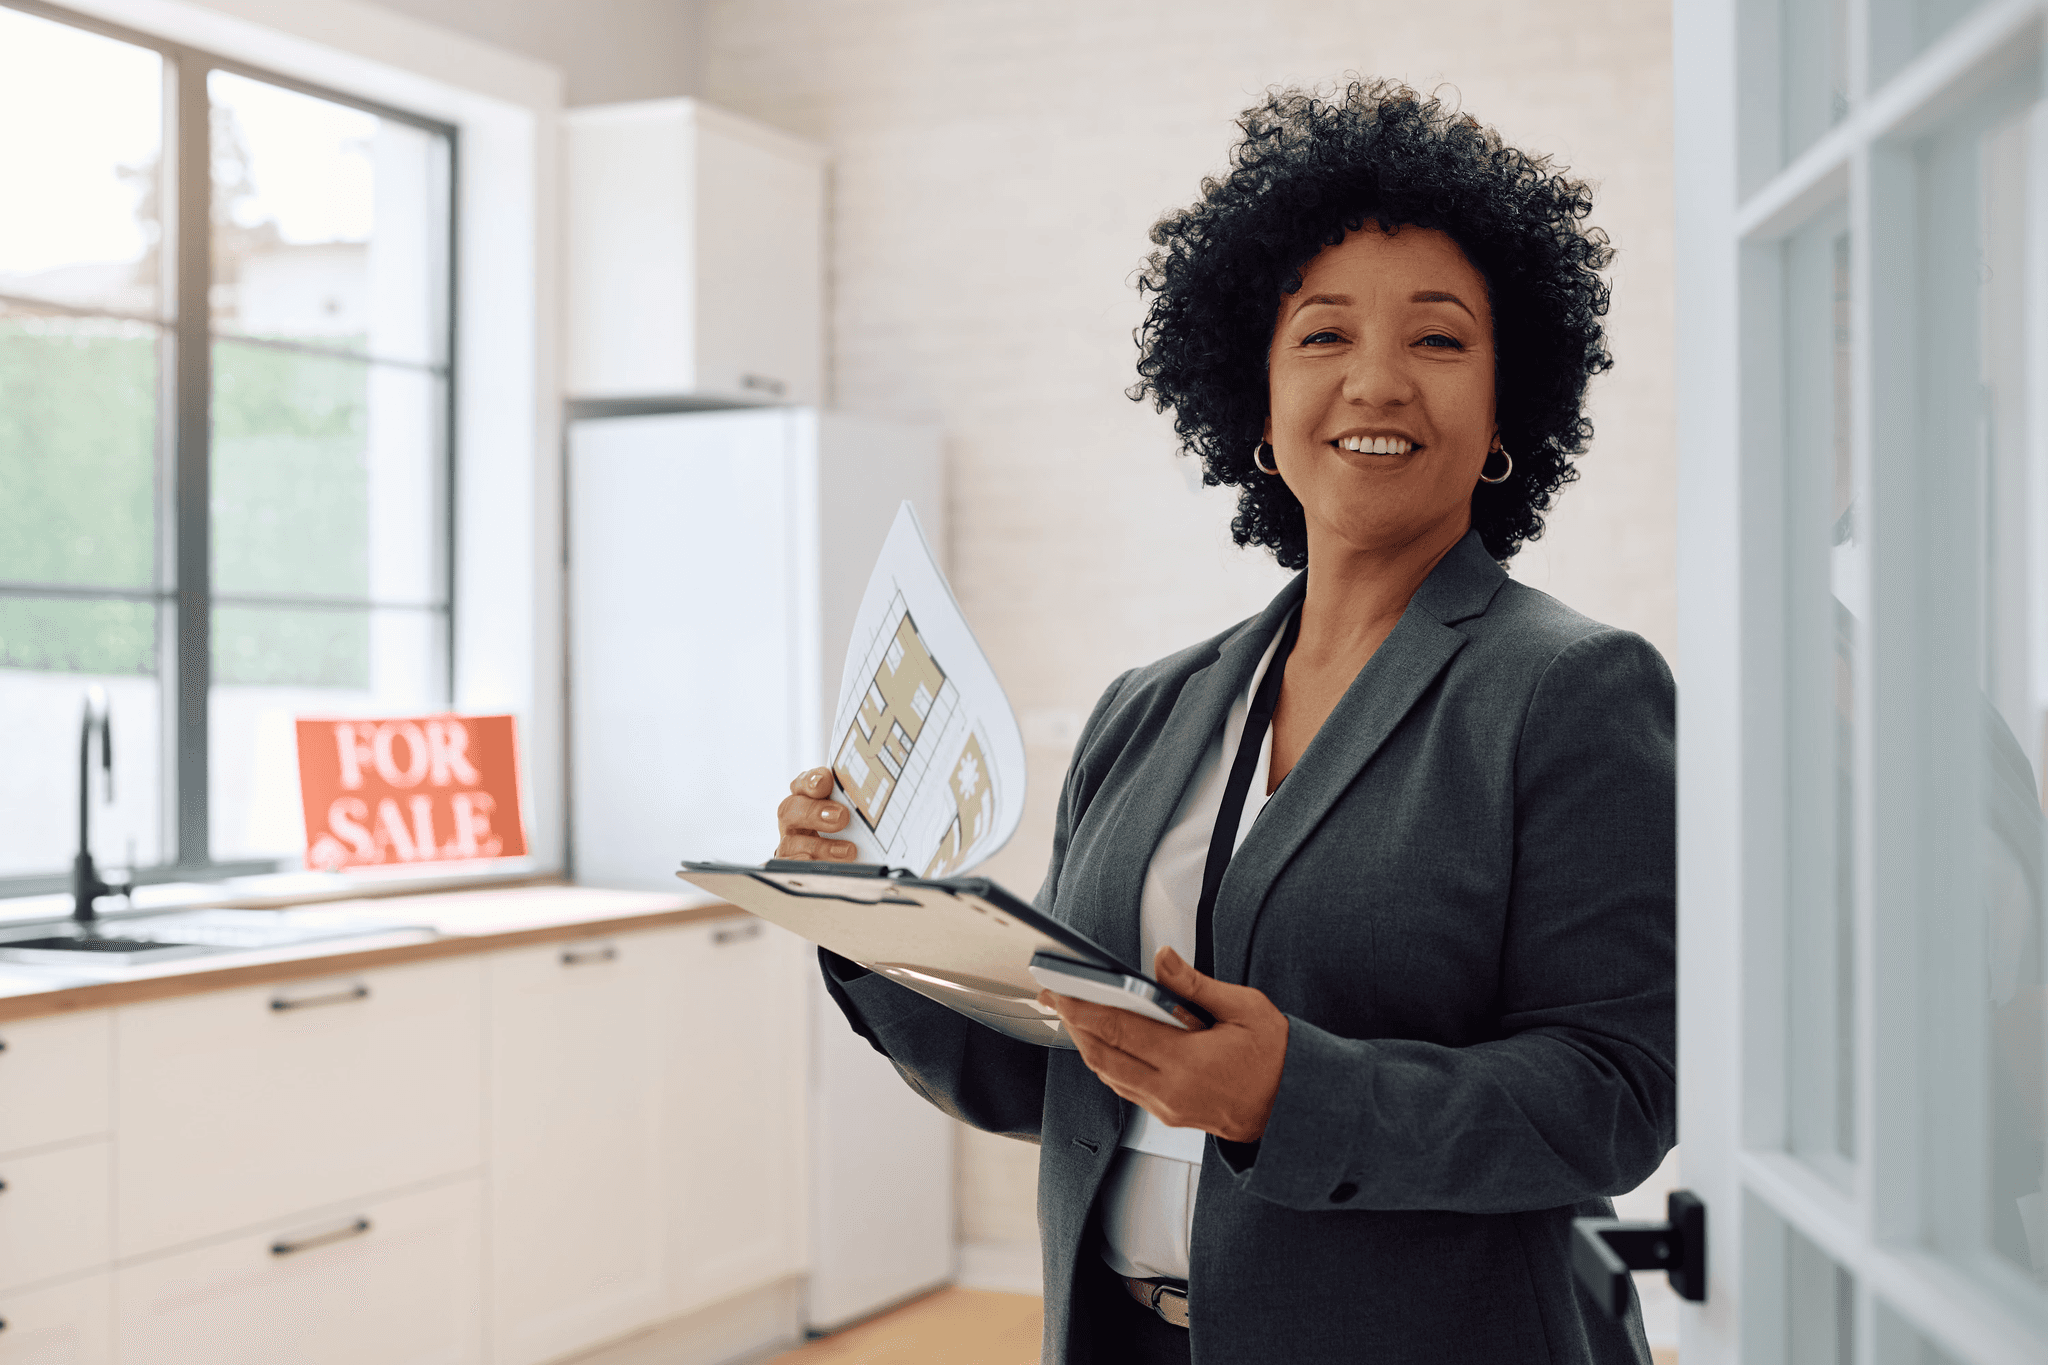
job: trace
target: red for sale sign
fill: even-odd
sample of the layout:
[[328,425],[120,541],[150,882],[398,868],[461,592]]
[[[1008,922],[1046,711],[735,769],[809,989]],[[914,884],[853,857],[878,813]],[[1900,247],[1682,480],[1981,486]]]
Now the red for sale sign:
[[526,852],[519,797],[513,716],[443,716],[379,719],[298,719],[297,739],[309,867],[330,871],[351,867],[519,856]]

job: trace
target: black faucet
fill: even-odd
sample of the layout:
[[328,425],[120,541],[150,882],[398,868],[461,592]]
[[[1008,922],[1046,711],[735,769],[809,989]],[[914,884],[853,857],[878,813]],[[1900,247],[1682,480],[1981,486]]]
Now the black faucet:
[[88,693],[81,727],[79,781],[79,844],[73,872],[74,919],[79,925],[90,927],[96,919],[95,901],[98,896],[117,892],[132,895],[134,871],[129,869],[127,885],[111,885],[102,880],[95,867],[89,844],[89,794],[90,758],[94,730],[98,729],[108,804],[113,800],[110,706],[103,690],[95,685]]

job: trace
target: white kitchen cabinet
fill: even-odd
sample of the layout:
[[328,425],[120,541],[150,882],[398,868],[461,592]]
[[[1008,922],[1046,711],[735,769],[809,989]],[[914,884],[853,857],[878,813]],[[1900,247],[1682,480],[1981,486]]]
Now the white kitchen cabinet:
[[490,1314],[495,1365],[532,1365],[801,1272],[805,1261],[805,973],[809,957],[798,940],[749,917],[499,953],[490,960]]
[[[32,1136],[73,1135],[0,1155],[0,1365],[225,1365],[261,1361],[540,1365],[804,1271],[808,950],[783,932],[738,916],[258,987],[230,989],[5,1027],[14,1095],[57,1096]],[[67,1056],[98,1075],[99,1104],[80,1104],[53,1079]]]
[[103,1139],[0,1159],[0,1290],[49,1280],[104,1266],[111,1260],[111,1143]]
[[474,1177],[400,1196],[345,1204],[272,1222],[261,1229],[120,1268],[115,1276],[117,1358],[120,1365],[425,1365],[469,1365],[482,1359],[481,1273],[482,1237],[481,1182]]
[[111,1123],[112,1050],[110,1017],[106,1011],[89,1011],[0,1024],[0,1154],[107,1133]]
[[823,400],[825,154],[822,148],[760,123],[686,98],[576,108],[563,115],[567,188],[568,394],[577,400],[675,398],[813,404]]
[[807,1251],[806,973],[812,952],[799,938],[751,917],[694,926],[679,935],[678,988],[671,993],[671,1035],[675,1041],[663,1090],[674,1180],[669,1207],[668,1269],[672,1311],[684,1311],[803,1270]]
[[679,973],[681,930],[659,929],[497,953],[489,961],[490,1056],[489,1203],[492,1244],[489,1283],[490,1353],[498,1365],[530,1365],[623,1333],[663,1316],[663,1191],[689,1178],[662,1143],[660,1081],[669,1039],[665,1000],[695,986]]
[[113,1365],[113,1275],[102,1272],[16,1292],[0,1291],[0,1365]]
[[325,979],[215,992],[117,1009],[116,1251],[122,1259],[265,1222],[287,1214],[476,1168],[482,1163],[482,959],[463,957]]

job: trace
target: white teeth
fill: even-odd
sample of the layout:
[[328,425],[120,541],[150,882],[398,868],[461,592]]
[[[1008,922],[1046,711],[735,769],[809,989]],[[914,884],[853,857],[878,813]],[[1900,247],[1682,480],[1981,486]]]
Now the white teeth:
[[1402,438],[1394,437],[1369,438],[1365,437],[1344,437],[1337,442],[1342,448],[1359,453],[1404,455],[1412,449],[1412,443]]

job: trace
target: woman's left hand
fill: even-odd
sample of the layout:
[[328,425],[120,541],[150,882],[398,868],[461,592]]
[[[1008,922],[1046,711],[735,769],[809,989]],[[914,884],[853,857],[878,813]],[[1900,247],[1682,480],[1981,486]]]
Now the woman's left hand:
[[1156,955],[1154,975],[1158,983],[1209,1012],[1217,1022],[1205,1030],[1184,1030],[1126,1011],[1048,992],[1040,993],[1040,1002],[1056,1009],[1089,1068],[1120,1096],[1135,1103],[1167,1125],[1200,1129],[1232,1142],[1254,1142],[1263,1136],[1279,1086],[1289,1033],[1288,1020],[1260,990],[1221,982],[1196,971],[1168,946]]

